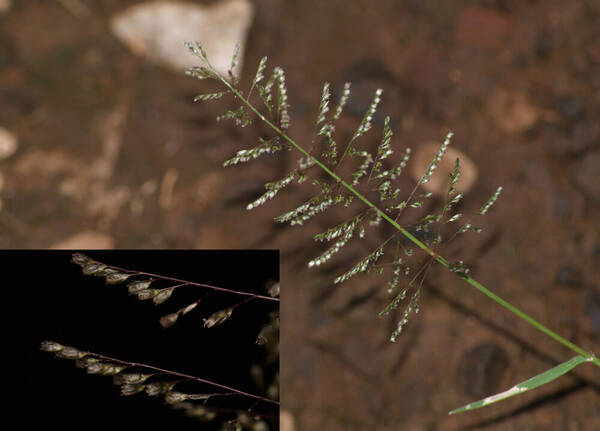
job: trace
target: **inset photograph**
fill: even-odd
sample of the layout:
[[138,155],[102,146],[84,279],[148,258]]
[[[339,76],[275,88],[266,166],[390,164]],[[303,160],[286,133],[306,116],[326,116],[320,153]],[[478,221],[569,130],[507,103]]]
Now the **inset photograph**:
[[60,426],[61,430],[118,429],[180,429],[269,431],[279,429],[279,252],[272,250],[250,251],[18,251],[0,253],[8,280],[9,314],[18,355],[11,355],[16,380],[12,414],[19,430],[27,426]]

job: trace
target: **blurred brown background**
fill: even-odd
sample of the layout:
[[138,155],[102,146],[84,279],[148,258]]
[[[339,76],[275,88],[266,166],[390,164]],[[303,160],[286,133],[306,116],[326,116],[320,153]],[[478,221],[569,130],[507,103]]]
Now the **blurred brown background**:
[[[388,298],[384,279],[364,277],[334,289],[331,280],[386,237],[373,229],[360,247],[351,249],[320,271],[308,270],[305,263],[322,249],[310,236],[343,219],[339,213],[326,214],[307,227],[281,228],[271,218],[309,198],[311,190],[295,186],[264,207],[247,213],[244,205],[262,193],[264,183],[282,177],[298,158],[290,152],[283,163],[265,158],[242,167],[223,169],[220,164],[238,150],[254,144],[267,129],[258,123],[242,130],[214,118],[234,105],[228,100],[205,104],[191,102],[195,95],[217,89],[135,55],[110,31],[110,19],[138,1],[106,0],[0,1],[0,190],[0,246],[6,248],[89,247],[142,248],[282,248],[282,407],[290,414],[297,430],[600,430],[600,373],[590,365],[540,390],[490,408],[455,417],[445,415],[454,407],[509,387],[573,355],[526,326],[445,271],[433,269],[425,286],[420,311],[395,344],[387,343],[394,321],[375,317]],[[556,1],[276,1],[256,1],[244,56],[243,82],[249,82],[262,55],[286,70],[292,117],[291,135],[302,143],[310,139],[322,84],[327,80],[338,93],[344,81],[353,81],[353,96],[338,130],[341,138],[353,132],[377,87],[385,89],[380,113],[393,117],[395,156],[408,145],[416,151],[423,142],[441,140],[448,129],[456,133],[452,145],[470,157],[480,172],[460,211],[472,215],[499,184],[505,187],[501,198],[485,220],[485,233],[466,236],[448,258],[465,260],[477,280],[582,347],[600,352],[600,121],[600,3],[592,0]]]

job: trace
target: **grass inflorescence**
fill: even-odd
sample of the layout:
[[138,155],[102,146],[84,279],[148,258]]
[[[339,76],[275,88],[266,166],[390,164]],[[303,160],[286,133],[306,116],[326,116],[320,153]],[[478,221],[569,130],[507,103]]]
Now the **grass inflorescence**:
[[[448,133],[423,174],[409,193],[402,193],[396,182],[410,160],[411,148],[405,148],[396,162],[391,161],[394,152],[390,119],[386,116],[378,148],[373,153],[364,141],[369,136],[374,116],[382,98],[382,89],[377,90],[359,125],[343,148],[335,138],[335,126],[350,96],[350,83],[345,83],[336,109],[330,110],[331,87],[329,83],[324,84],[316,115],[314,136],[306,149],[287,134],[290,123],[288,98],[283,70],[275,66],[271,77],[262,85],[267,67],[267,57],[262,58],[249,91],[245,93],[239,83],[220,74],[212,67],[201,44],[197,42],[186,44],[191,53],[202,61],[200,79],[212,79],[221,83],[239,106],[218,117],[231,119],[243,127],[252,123],[254,115],[269,127],[274,136],[259,141],[258,145],[239,152],[223,166],[228,166],[246,162],[282,149],[296,150],[300,155],[297,165],[281,179],[265,184],[266,192],[246,207],[250,210],[264,204],[293,182],[311,184],[316,191],[314,197],[274,218],[277,222],[300,226],[337,205],[348,207],[348,219],[313,237],[317,242],[330,242],[329,247],[307,263],[310,268],[325,264],[355,239],[364,237],[368,229],[378,227],[383,220],[393,227],[395,232],[333,281],[339,284],[361,273],[388,274],[387,291],[394,296],[380,313],[380,317],[405,304],[390,338],[392,342],[399,336],[412,313],[419,313],[422,285],[432,265],[438,263],[498,304],[585,359],[600,367],[600,362],[593,354],[570,342],[495,294],[471,277],[468,265],[460,260],[452,262],[440,255],[445,245],[470,232],[478,233],[483,229],[474,221],[488,212],[499,198],[503,187],[498,187],[472,218],[456,211],[464,196],[455,189],[460,179],[460,160],[456,159],[448,180],[442,207],[437,211],[422,214],[425,203],[431,200],[432,192],[422,191],[422,186],[428,183],[445,155],[454,134]],[[258,94],[258,103],[253,102],[252,93],[256,87]],[[414,252],[420,250],[427,255],[420,260]],[[552,371],[547,374],[556,378],[562,374]],[[316,166],[321,172],[309,176]],[[189,75],[194,76],[197,67],[190,70]],[[325,174],[329,181],[323,181],[321,173]],[[279,96],[274,101],[274,87]],[[496,396],[494,403],[504,398]],[[407,247],[406,239],[413,245]]]

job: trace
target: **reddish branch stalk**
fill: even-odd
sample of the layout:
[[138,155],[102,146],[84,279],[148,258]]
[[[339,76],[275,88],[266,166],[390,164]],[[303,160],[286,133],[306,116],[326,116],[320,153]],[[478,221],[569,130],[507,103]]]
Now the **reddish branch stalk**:
[[221,287],[200,283],[188,281],[166,276],[159,275],[141,271],[125,269],[110,265],[107,265],[107,267],[126,273],[130,273],[138,275],[144,275],[155,278],[165,280],[177,282],[182,284],[174,287],[178,287],[186,285],[190,285],[202,287],[234,294],[242,295],[267,300],[279,302],[281,299],[251,293],[247,292],[238,291]]
[[134,362],[125,361],[100,354],[92,352],[85,352],[87,355],[97,357],[105,360],[122,364],[150,369],[165,374],[181,377],[187,379],[196,381],[233,392],[236,394],[252,398],[273,404],[279,405],[279,402],[263,397],[245,392],[228,386],[210,381],[197,377],[148,365]]

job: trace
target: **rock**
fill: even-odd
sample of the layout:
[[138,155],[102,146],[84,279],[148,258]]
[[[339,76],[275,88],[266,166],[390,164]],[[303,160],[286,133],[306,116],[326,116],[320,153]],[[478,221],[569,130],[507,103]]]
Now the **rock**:
[[0,0],[0,14],[4,14],[8,13],[12,5],[12,1],[10,0]]
[[493,120],[505,131],[509,133],[520,133],[526,131],[536,123],[540,116],[539,110],[531,104],[524,94],[518,92],[514,92],[503,90],[497,90],[491,96],[488,103],[488,110]]
[[191,3],[160,1],[141,3],[131,7],[111,18],[110,26],[112,31],[132,52],[158,64],[165,66],[178,73],[182,72],[190,67],[199,63],[199,59],[192,56],[184,46],[184,42],[201,42],[211,63],[218,72],[227,75],[236,43],[240,43],[239,61],[234,74],[240,75],[246,36],[251,23],[254,11],[254,5],[249,0],[222,0],[207,6],[203,6]]
[[294,431],[295,429],[295,422],[293,417],[291,413],[285,410],[282,410],[280,414],[280,430],[283,431]]
[[[460,177],[455,189],[459,192],[466,193],[472,188],[476,181],[478,176],[478,171],[476,166],[469,157],[461,151],[449,146],[446,151],[446,153],[438,165],[434,173],[431,177],[430,181],[421,186],[425,191],[430,192],[443,197],[447,192],[449,184],[449,174],[454,171],[456,157],[460,159]],[[415,150],[411,161],[409,161],[411,168],[411,175],[414,181],[418,182],[422,177],[440,148],[441,143],[433,141],[428,141],[418,146]]]
[[0,126],[0,160],[8,158],[16,152],[18,146],[18,142],[16,136],[4,128]]
[[509,364],[507,355],[501,347],[492,342],[482,342],[462,355],[458,372],[458,379],[460,387],[465,394],[475,398],[480,398],[497,392],[503,376]]
[[4,186],[4,177],[2,172],[0,170],[0,211],[2,211],[3,206],[2,193]]
[[111,249],[115,248],[115,241],[111,236],[99,232],[91,231],[81,231],[67,238],[53,244],[48,248],[53,249]]
[[600,165],[600,150],[596,150],[585,155],[574,167],[574,177],[576,182],[585,194],[597,202],[600,202],[600,176],[598,172],[598,168]]

